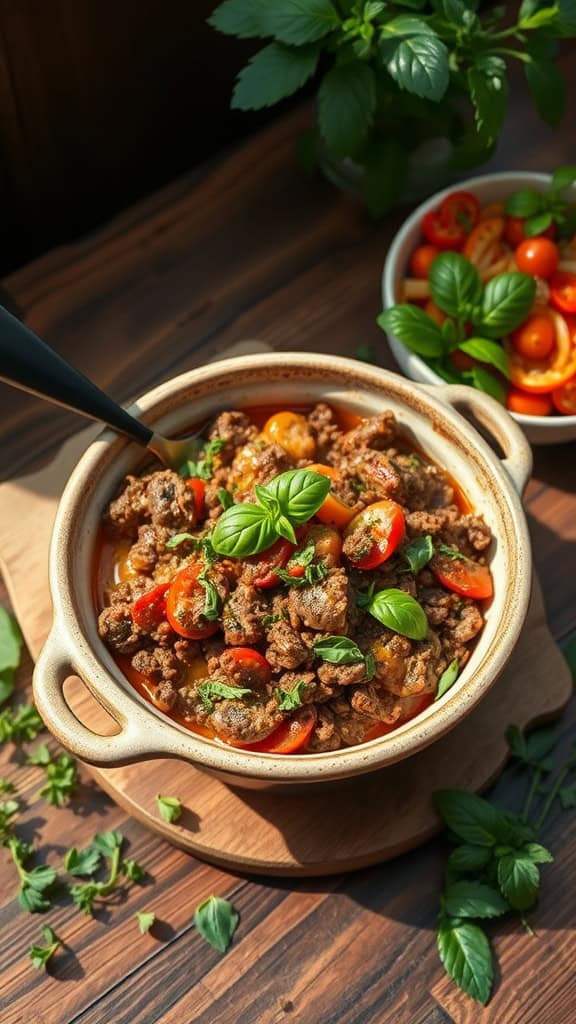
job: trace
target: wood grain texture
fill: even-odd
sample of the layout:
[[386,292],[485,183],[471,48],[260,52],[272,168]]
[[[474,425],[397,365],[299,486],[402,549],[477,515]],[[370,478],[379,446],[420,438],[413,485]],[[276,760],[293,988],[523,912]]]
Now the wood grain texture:
[[[12,867],[0,857],[1,1021],[12,1024],[291,1024],[571,1024],[576,1016],[576,985],[572,968],[575,913],[576,818],[555,812],[544,836],[557,860],[545,869],[542,903],[533,916],[536,939],[503,922],[490,927],[499,963],[495,996],[487,1010],[479,1008],[444,980],[435,950],[434,929],[447,844],[439,838],[407,856],[351,876],[301,881],[243,880],[202,864],[151,835],[86,780],[81,804],[56,812],[37,799],[39,769],[20,768],[11,749],[1,751],[1,773],[15,777],[27,803],[23,819],[28,836],[37,830],[42,854],[57,864],[62,846],[87,844],[97,829],[121,827],[131,841],[131,854],[146,863],[155,884],[131,890],[126,901],[93,922],[64,903],[45,918],[16,913]],[[306,113],[283,120],[196,183],[184,180],[123,215],[100,235],[49,255],[6,281],[31,324],[115,394],[124,399],[247,336],[259,336],[279,347],[351,353],[359,342],[373,343],[381,361],[390,363],[374,320],[379,308],[379,274],[388,241],[402,215],[391,216],[384,225],[371,225],[353,201],[300,176],[290,160],[294,133],[306,119]],[[534,475],[526,500],[551,628],[558,639],[576,630],[574,591],[576,466],[568,448],[537,450]],[[77,421],[3,388],[0,434],[4,479],[38,466],[77,425]],[[554,134],[536,124],[526,105],[515,99],[496,165],[545,169],[575,160],[570,133]],[[224,958],[205,945],[192,927],[193,906],[212,891],[231,896],[243,915],[232,949]],[[38,976],[29,966],[25,951],[46,919],[69,945],[55,960],[53,977]],[[139,936],[133,912],[154,909],[164,921],[160,937]],[[494,792],[503,805],[517,806],[523,795],[513,772],[506,772]],[[576,716],[573,702],[560,727],[568,743],[573,735]],[[568,124],[574,123],[576,91],[573,83]],[[30,662],[19,673],[22,687],[29,678]]]

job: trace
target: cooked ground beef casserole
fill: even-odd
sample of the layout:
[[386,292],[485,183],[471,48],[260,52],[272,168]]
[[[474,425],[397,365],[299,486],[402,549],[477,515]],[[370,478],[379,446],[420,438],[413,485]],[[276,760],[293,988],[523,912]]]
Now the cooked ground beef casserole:
[[158,708],[196,732],[241,747],[279,754],[323,752],[362,743],[397,728],[447,690],[469,658],[475,640],[483,626],[482,603],[492,595],[492,580],[485,558],[492,534],[482,518],[475,515],[449,475],[411,447],[391,411],[362,420],[318,403],[310,412],[225,411],[214,422],[202,457],[177,472],[160,469],[128,477],[105,511],[98,569],[99,633],[131,683]]

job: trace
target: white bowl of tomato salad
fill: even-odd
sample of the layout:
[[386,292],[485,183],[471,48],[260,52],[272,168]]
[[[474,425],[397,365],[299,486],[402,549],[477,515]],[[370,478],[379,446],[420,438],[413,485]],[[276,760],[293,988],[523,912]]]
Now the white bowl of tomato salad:
[[[382,277],[383,321],[399,303],[408,303],[424,311],[440,328],[447,315],[433,300],[430,279],[433,262],[445,251],[462,255],[474,267],[484,287],[498,276],[521,272],[535,279],[534,299],[522,321],[500,337],[492,329],[488,339],[502,348],[502,361],[490,346],[489,353],[499,366],[486,364],[456,346],[442,359],[425,357],[407,346],[390,327],[390,321],[384,324],[391,350],[404,373],[414,380],[425,384],[460,383],[482,388],[504,403],[532,443],[549,444],[576,440],[576,225],[572,223],[576,189],[573,183],[557,190],[556,203],[550,192],[553,175],[531,172],[503,172],[467,179],[457,189],[449,188],[435,194],[415,209],[395,236],[389,250]],[[471,338],[484,332],[477,324],[462,323],[463,347],[478,355]],[[510,209],[532,211],[531,217],[513,217]],[[542,229],[539,235],[526,238],[526,223],[531,220],[530,230]],[[565,219],[564,224],[557,224],[550,213]]]

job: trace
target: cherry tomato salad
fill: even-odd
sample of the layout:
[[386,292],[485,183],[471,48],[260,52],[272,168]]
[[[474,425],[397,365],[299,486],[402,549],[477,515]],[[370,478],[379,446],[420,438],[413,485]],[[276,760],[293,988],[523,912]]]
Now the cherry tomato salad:
[[489,393],[513,412],[531,416],[576,415],[576,204],[571,205],[563,194],[576,180],[576,166],[559,168],[552,176],[548,192],[521,190],[483,208],[472,191],[456,191],[444,197],[438,209],[427,213],[421,223],[422,240],[409,259],[409,274],[402,282],[402,302],[382,313],[377,322],[421,357],[449,383],[467,383]]

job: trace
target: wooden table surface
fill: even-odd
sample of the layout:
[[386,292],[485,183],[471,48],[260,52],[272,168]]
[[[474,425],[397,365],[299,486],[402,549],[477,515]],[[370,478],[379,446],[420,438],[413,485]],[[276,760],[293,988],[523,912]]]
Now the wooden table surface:
[[[15,778],[26,805],[22,820],[27,839],[35,836],[47,860],[58,861],[64,848],[88,844],[96,831],[120,828],[130,842],[130,854],[145,865],[152,881],[91,920],[64,903],[44,917],[17,911],[13,868],[4,854],[0,859],[0,1019],[3,1024],[229,1024],[389,1024],[518,1024],[567,1024],[576,1018],[576,982],[573,974],[576,852],[576,816],[557,811],[545,834],[556,861],[546,869],[541,905],[533,916],[533,939],[510,920],[489,928],[499,966],[493,999],[485,1011],[459,992],[444,976],[436,954],[434,930],[447,843],[441,839],[393,862],[354,875],[307,881],[247,880],[196,861],[145,831],[86,779],[70,807],[56,810],[37,798],[38,770],[21,765],[11,748],[0,752],[0,774]],[[298,110],[229,156],[130,210],[98,234],[68,248],[53,251],[3,282],[30,325],[120,400],[127,399],[247,337],[259,337],[281,350],[312,350],[353,355],[358,343],[372,344],[382,365],[393,366],[375,319],[379,309],[379,279],[387,245],[403,214],[398,212],[379,225],[370,222],[354,200],[301,175],[293,160],[293,140],[308,114]],[[525,499],[552,631],[561,643],[575,630],[576,463],[573,445],[535,450],[535,471]],[[77,419],[0,385],[2,478],[11,478],[45,461],[63,439],[80,427]],[[507,135],[494,166],[546,169],[575,160],[572,129],[556,135],[538,123],[523,99],[513,99]],[[194,908],[211,892],[232,898],[242,918],[232,947],[224,957],[202,942],[192,925]],[[44,923],[50,923],[66,943],[48,977],[32,969],[26,953]],[[142,909],[155,911],[161,923],[154,935],[139,936],[133,914]],[[497,786],[500,799],[513,801],[516,786],[509,772]],[[575,80],[565,125],[573,126],[576,114]],[[30,660],[18,672],[22,690],[30,683]],[[568,734],[576,719],[573,705],[561,723]]]

